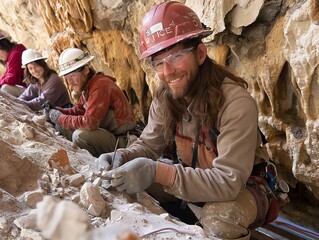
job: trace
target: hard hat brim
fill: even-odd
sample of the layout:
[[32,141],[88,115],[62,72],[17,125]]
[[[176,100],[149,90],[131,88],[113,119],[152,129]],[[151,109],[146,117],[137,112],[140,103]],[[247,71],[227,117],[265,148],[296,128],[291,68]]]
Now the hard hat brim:
[[77,62],[71,66],[71,67],[64,70],[60,71],[59,75],[60,77],[68,74],[69,73],[70,73],[79,68],[85,65],[89,62],[94,58],[94,56],[90,56],[88,57],[83,59]]
[[168,40],[162,42],[153,46],[142,53],[139,59],[140,60],[141,60],[148,57],[165,49],[166,48],[171,46],[184,40],[199,37],[204,38],[212,34],[213,32],[213,30],[197,30],[192,32],[191,32],[181,35],[175,37]]
[[0,36],[0,40],[5,39],[5,38],[9,40],[10,41],[11,41],[11,37],[9,36],[2,36],[1,38]]
[[45,60],[48,58],[46,57],[40,57],[38,58],[32,59],[21,65],[23,66],[20,67],[25,68],[26,68],[27,64],[32,63],[30,62],[34,62],[40,60]]

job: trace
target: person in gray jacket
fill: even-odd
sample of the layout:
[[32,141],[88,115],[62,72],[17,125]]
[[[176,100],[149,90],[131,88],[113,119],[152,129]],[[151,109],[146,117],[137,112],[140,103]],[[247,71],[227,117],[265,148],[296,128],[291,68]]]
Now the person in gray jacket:
[[45,61],[46,57],[43,57],[39,52],[32,49],[26,49],[22,54],[22,66],[25,70],[24,74],[25,76],[25,81],[30,84],[18,98],[22,102],[23,102],[34,111],[38,111],[42,109],[44,103],[48,102],[54,106],[64,107],[66,108],[72,106],[70,99],[69,94],[65,85],[62,80],[53,69],[49,68],[49,67]]
[[[211,30],[202,25],[197,15],[188,7],[178,2],[172,1],[153,6],[143,20],[141,30],[141,59],[147,58],[155,71],[160,84],[159,88],[155,91],[149,114],[148,122],[139,139],[126,149],[120,149],[115,153],[102,154],[97,160],[98,168],[108,170],[105,175],[111,180],[111,185],[119,191],[125,191],[130,194],[145,190],[160,202],[161,206],[173,215],[180,217],[176,210],[180,208],[182,213],[186,213],[188,205],[195,209],[194,204],[203,208],[196,216],[207,235],[212,239],[249,239],[251,226],[255,226],[256,221],[262,225],[265,221],[269,206],[268,198],[269,190],[265,184],[258,185],[258,198],[264,203],[260,205],[253,192],[246,186],[254,167],[269,160],[266,149],[262,145],[262,141],[258,126],[258,113],[256,103],[246,89],[247,85],[244,81],[213,61],[207,54],[207,48],[201,39],[211,34]],[[174,139],[177,158],[173,154],[172,161],[159,158]],[[186,221],[188,224],[195,223],[197,219]]]

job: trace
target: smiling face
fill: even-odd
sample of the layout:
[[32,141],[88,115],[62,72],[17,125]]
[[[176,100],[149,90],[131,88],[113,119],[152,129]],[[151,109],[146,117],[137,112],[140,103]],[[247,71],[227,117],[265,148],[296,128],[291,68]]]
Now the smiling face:
[[[178,45],[171,49],[158,55],[152,59],[152,64],[156,72],[159,79],[164,86],[165,87],[170,90],[171,95],[176,99],[184,98],[188,101],[190,101],[188,95],[193,86],[194,82],[197,77],[199,67],[204,61],[206,57],[207,50],[204,44],[200,43],[196,48],[189,50],[185,49],[182,45]],[[160,69],[158,67],[161,65]]]
[[35,62],[32,62],[28,64],[27,65],[28,70],[32,76],[40,80],[44,80],[44,71],[45,71],[43,67],[39,65]]

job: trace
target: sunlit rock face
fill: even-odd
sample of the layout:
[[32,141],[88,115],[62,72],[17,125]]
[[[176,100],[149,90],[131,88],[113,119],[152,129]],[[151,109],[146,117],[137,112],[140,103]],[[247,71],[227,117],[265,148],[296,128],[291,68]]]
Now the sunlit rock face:
[[[269,142],[269,151],[273,160],[283,165],[294,176],[288,178],[291,185],[301,180],[319,199],[319,154],[318,150],[319,104],[318,68],[319,56],[319,26],[318,1],[314,0],[295,1],[233,0],[217,1],[201,0],[195,1],[187,0],[182,2],[194,9],[205,24],[213,29],[214,33],[206,39],[210,55],[219,63],[231,66],[238,75],[246,79],[249,84],[249,90],[257,102],[260,114],[259,123]],[[34,1],[18,0],[8,0],[0,2],[0,28],[8,32],[16,42],[22,42],[29,48],[34,48],[49,56],[48,63],[58,71],[58,56],[67,47],[79,47],[88,51],[95,56],[92,65],[99,71],[115,76],[120,87],[126,91],[135,110],[137,118],[143,122],[147,121],[148,108],[156,82],[149,66],[139,63],[139,31],[142,18],[151,5],[161,1],[147,0],[130,1],[82,0],[69,1],[55,0],[38,0]]]

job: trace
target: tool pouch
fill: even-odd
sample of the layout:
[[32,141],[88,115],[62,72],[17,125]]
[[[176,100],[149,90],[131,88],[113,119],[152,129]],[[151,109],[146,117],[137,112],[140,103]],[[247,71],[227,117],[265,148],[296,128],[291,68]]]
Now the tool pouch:
[[251,176],[246,183],[246,188],[251,192],[255,199],[257,204],[257,216],[255,221],[249,227],[249,229],[254,229],[272,222],[278,217],[279,212],[280,208],[285,204],[283,203],[289,202],[289,198],[287,194],[289,190],[288,184],[281,180],[277,182],[277,171],[275,165],[271,163],[263,163],[256,167],[255,166]]
[[266,181],[261,177],[253,177],[251,176],[247,182],[246,185],[247,190],[249,190],[254,197],[257,205],[257,215],[255,220],[249,227],[249,229],[254,229],[269,223],[273,221],[278,217],[279,209],[277,199],[275,195],[273,194]]

